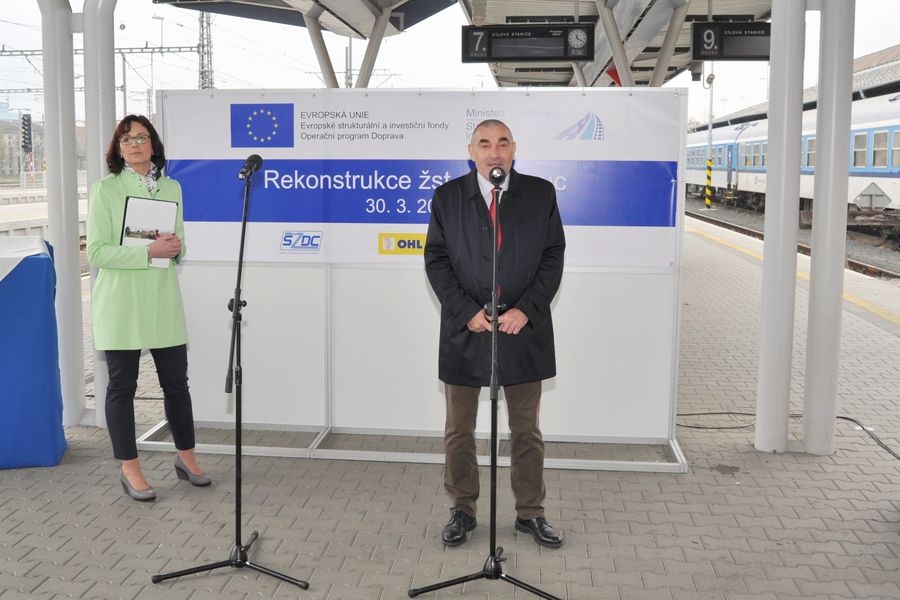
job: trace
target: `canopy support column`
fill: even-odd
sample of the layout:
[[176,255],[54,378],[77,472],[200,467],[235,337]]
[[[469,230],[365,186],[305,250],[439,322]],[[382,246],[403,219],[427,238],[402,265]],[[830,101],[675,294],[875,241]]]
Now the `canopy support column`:
[[42,16],[43,75],[45,96],[44,104],[47,172],[46,179],[49,229],[48,240],[53,246],[57,281],[55,304],[58,330],[59,363],[63,404],[63,424],[67,426],[80,424],[85,407],[84,365],[80,263],[80,243],[75,130],[73,16],[68,0],[38,0]]

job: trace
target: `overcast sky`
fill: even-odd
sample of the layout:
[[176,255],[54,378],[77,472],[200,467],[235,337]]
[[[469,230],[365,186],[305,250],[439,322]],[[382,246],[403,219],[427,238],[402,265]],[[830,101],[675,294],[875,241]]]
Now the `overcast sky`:
[[[220,16],[213,16],[213,63],[216,88],[312,88],[324,86],[306,29]],[[394,88],[496,89],[486,64],[460,64],[460,27],[466,24],[461,8],[454,6],[396,36],[384,40],[369,87]],[[117,0],[116,17],[116,47],[196,46],[198,39],[198,12],[154,4],[149,0]],[[149,54],[126,55],[127,111],[147,113],[148,89],[197,89],[198,61],[196,53],[153,54],[152,68]],[[760,62],[721,62],[716,64],[715,115],[727,114],[766,100],[768,64]],[[861,56],[900,43],[900,0],[856,0],[855,57]],[[0,41],[6,49],[25,50],[41,48],[40,13],[36,0],[4,0],[0,16]],[[42,58],[0,57],[0,89],[42,88]],[[351,48],[353,69],[358,69],[365,50],[365,42],[324,33],[339,82],[344,86],[348,43]],[[684,73],[667,85],[689,88],[689,116],[705,123],[709,110],[709,92]],[[818,54],[818,12],[808,11],[805,85],[815,85]],[[30,109],[38,121],[42,116],[42,95],[2,92],[0,96],[13,109]],[[83,86],[81,56],[76,56],[76,85]],[[83,95],[79,92],[76,98],[78,118],[83,118]],[[117,84],[121,84],[122,61],[116,57]],[[75,12],[81,11],[82,0],[70,0]],[[75,46],[82,48],[81,34],[75,35]],[[122,111],[122,92],[118,96],[118,112]]]

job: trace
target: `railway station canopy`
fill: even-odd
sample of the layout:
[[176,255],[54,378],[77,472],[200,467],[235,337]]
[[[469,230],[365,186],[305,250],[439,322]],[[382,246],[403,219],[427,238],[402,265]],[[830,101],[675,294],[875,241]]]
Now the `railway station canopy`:
[[[376,47],[384,36],[397,35],[441,11],[461,7],[469,23],[475,26],[511,25],[585,24],[594,31],[594,54],[578,61],[516,61],[514,56],[491,64],[491,71],[499,87],[548,86],[607,87],[617,85],[658,86],[687,69],[700,78],[699,64],[692,60],[692,23],[710,21],[738,23],[766,22],[771,16],[771,0],[152,0],[155,3],[304,27],[313,19],[318,27],[338,35],[367,40]],[[462,35],[459,47],[447,47],[447,52],[462,56]]]

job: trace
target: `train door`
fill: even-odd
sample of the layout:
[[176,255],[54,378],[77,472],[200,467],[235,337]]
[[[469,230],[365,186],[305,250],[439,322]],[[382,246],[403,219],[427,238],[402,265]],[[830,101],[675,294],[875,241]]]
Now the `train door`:
[[734,175],[735,164],[734,147],[733,145],[729,145],[726,147],[727,151],[726,159],[727,171],[727,190],[732,190],[732,183]]

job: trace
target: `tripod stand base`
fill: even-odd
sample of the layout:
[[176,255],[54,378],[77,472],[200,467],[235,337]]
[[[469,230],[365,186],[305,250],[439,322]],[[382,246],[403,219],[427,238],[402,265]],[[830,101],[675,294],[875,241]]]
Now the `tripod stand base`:
[[552,595],[504,573],[500,564],[506,559],[502,557],[503,547],[496,547],[496,554],[491,554],[486,560],[482,571],[477,572],[419,588],[413,588],[408,591],[408,596],[412,598],[421,594],[430,592],[475,580],[482,579],[496,580],[501,579],[529,592],[547,600],[562,600]]
[[252,545],[258,537],[258,532],[253,531],[246,545],[236,544],[227,560],[201,565],[178,571],[163,574],[153,575],[150,580],[155,583],[187,575],[209,571],[223,567],[248,568],[297,586],[303,589],[309,589],[309,582],[299,580],[253,563],[248,560],[248,553]]

